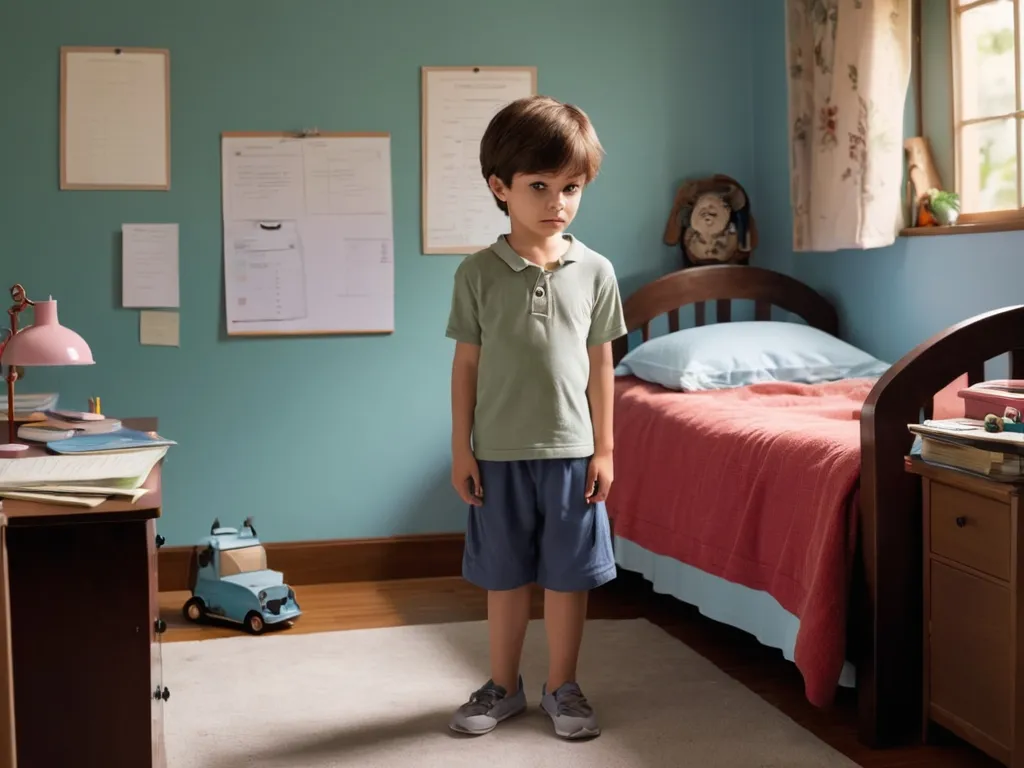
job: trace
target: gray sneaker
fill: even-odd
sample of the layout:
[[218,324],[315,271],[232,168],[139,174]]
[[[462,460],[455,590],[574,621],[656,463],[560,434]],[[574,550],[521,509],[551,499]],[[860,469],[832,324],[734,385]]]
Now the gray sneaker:
[[461,733],[473,735],[481,735],[490,732],[502,721],[526,711],[526,698],[521,675],[518,680],[519,690],[510,697],[504,688],[495,684],[490,679],[486,684],[471,695],[468,701],[457,710],[450,721],[451,730]]
[[601,733],[595,712],[586,699],[577,683],[567,682],[561,686],[553,693],[548,693],[545,684],[542,689],[541,707],[552,720],[557,735],[566,739],[579,739],[595,737]]

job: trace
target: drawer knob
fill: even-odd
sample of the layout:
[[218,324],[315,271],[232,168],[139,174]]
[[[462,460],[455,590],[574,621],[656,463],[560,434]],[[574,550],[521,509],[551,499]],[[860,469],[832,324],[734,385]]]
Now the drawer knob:
[[955,520],[956,525],[961,528],[965,527],[966,523],[966,517],[962,516],[958,516]]

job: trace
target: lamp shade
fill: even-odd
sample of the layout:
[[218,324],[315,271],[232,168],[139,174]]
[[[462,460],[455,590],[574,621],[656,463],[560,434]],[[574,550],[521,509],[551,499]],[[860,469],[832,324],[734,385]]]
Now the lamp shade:
[[26,367],[39,366],[94,365],[91,349],[81,336],[58,322],[57,301],[50,299],[33,303],[35,324],[22,329],[6,342],[2,355],[1,364]]

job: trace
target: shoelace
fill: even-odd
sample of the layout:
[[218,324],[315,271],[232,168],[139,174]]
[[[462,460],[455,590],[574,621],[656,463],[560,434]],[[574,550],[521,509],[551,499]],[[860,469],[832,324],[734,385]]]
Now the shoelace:
[[472,693],[469,700],[463,710],[470,714],[482,714],[491,710],[502,697],[500,691],[490,687],[484,687]]
[[579,688],[575,686],[568,686],[556,692],[556,701],[559,714],[580,717],[589,717],[592,713],[592,709]]

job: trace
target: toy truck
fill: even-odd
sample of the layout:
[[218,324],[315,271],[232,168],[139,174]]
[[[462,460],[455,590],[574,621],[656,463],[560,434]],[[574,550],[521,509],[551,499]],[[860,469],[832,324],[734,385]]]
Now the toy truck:
[[267,569],[267,557],[249,516],[240,528],[222,527],[218,519],[214,520],[209,534],[198,543],[193,553],[191,595],[182,608],[185,618],[194,622],[212,619],[240,624],[254,635],[262,634],[268,626],[294,622],[302,613],[293,590],[284,581],[282,572]]

